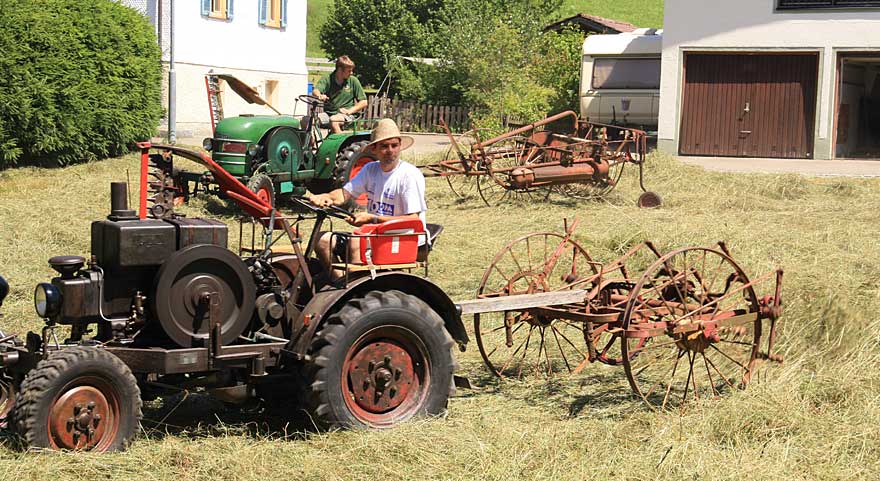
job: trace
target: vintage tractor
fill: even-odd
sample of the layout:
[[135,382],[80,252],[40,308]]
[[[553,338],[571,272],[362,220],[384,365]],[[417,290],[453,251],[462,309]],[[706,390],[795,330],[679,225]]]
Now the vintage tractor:
[[[364,158],[357,165],[361,148],[368,142],[369,132],[362,129],[369,126],[369,121],[354,122],[354,131],[323,136],[322,129],[329,126],[329,117],[320,111],[321,102],[313,96],[301,95],[296,101],[306,103],[308,113],[303,116],[277,115],[244,115],[222,118],[222,108],[213,106],[220,101],[213,97],[212,83],[222,80],[247,103],[265,105],[278,112],[251,87],[231,75],[208,75],[206,79],[212,111],[213,137],[204,139],[203,146],[220,166],[273,206],[276,197],[283,194],[302,195],[307,190],[316,193],[323,193],[344,185],[371,158]],[[191,194],[201,191],[222,194],[212,174],[203,172],[170,171],[159,165],[152,173],[156,185],[172,184],[178,188],[174,196],[185,201]]]
[[[410,271],[427,271],[427,250],[414,249],[419,236],[430,236],[418,225],[405,232],[367,233],[373,252],[367,263],[334,283],[312,253],[326,219],[352,215],[341,209],[319,209],[295,197],[303,213],[287,219],[203,153],[167,146],[161,154],[150,154],[150,144],[143,144],[140,210],[128,210],[126,183],[111,184],[111,214],[91,225],[91,254],[88,258],[72,255],[52,257],[48,262],[59,275],[35,288],[35,310],[46,323],[40,332],[29,332],[24,339],[4,334],[0,340],[0,386],[2,390],[2,417],[27,445],[35,448],[122,450],[138,429],[143,397],[169,391],[201,389],[230,404],[259,399],[271,403],[295,402],[309,409],[315,419],[331,426],[384,428],[413,417],[442,413],[454,388],[454,344],[463,349],[469,340],[455,305],[436,284]],[[228,226],[216,220],[183,217],[165,211],[161,217],[148,216],[146,188],[150,155],[168,160],[178,154],[203,163],[231,198],[262,220],[262,247],[257,241],[238,255],[227,249]],[[308,240],[298,235],[313,221]],[[0,281],[0,298],[7,290],[5,281]],[[399,249],[380,254],[393,243]]]

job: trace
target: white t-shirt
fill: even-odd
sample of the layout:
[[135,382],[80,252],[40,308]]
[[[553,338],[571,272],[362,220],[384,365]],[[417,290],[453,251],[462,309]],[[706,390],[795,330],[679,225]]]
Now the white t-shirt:
[[395,169],[387,173],[382,170],[379,161],[369,162],[360,170],[356,176],[343,186],[343,189],[351,194],[354,199],[365,193],[368,195],[367,211],[373,214],[385,216],[397,216],[418,213],[423,225],[426,221],[425,182],[424,176],[418,168],[411,164],[401,160]]

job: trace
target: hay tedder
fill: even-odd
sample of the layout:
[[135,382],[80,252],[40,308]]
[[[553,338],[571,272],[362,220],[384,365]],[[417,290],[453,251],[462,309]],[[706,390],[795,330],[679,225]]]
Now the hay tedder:
[[[349,218],[350,211],[318,208],[296,197],[302,211],[294,217],[281,216],[273,206],[205,154],[177,147],[142,143],[139,210],[128,209],[126,183],[111,184],[111,215],[91,224],[91,257],[57,256],[48,260],[58,276],[34,289],[34,307],[45,325],[23,337],[0,333],[0,423],[18,434],[25,447],[106,451],[123,449],[139,429],[143,400],[175,392],[202,391],[230,404],[260,403],[293,413],[289,403],[306,409],[316,421],[329,426],[386,428],[411,418],[442,413],[455,386],[468,383],[455,375],[454,345],[463,351],[470,340],[461,314],[474,314],[474,335],[486,365],[498,376],[580,371],[591,361],[624,366],[634,391],[652,405],[667,407],[747,384],[759,359],[772,358],[776,321],[781,311],[779,270],[773,295],[758,297],[755,287],[774,276],[773,272],[751,281],[723,247],[681,249],[663,255],[649,243],[641,244],[611,263],[598,264],[571,238],[576,221],[562,233],[536,233],[515,240],[497,255],[483,277],[476,299],[454,303],[440,287],[417,273],[428,270],[428,251],[440,230],[436,226],[380,224],[354,233],[369,250],[331,266],[346,273],[335,281],[312,253],[330,217]],[[148,196],[150,166],[166,162],[171,169],[176,155],[206,166],[221,190],[253,218],[241,226],[238,255],[229,250],[226,223],[174,214],[165,195]],[[0,304],[9,287],[0,277]],[[758,349],[765,335],[769,338],[766,353]],[[150,199],[165,203],[160,210],[150,207]],[[250,245],[243,234],[250,225]]]
[[546,197],[553,191],[568,197],[583,199],[592,199],[608,193],[617,185],[627,163],[639,167],[639,183],[643,192],[638,200],[639,207],[657,207],[662,202],[658,194],[646,190],[643,183],[643,164],[647,150],[646,133],[640,130],[581,121],[573,111],[566,111],[486,140],[480,140],[480,131],[471,131],[456,137],[447,130],[451,145],[443,160],[437,163],[421,166],[426,177],[445,177],[452,191],[460,197],[466,197],[476,189],[481,199],[489,206],[519,198],[528,199]]
[[[496,255],[482,277],[476,299],[459,303],[462,314],[474,313],[474,337],[485,364],[491,372],[500,377],[521,377],[527,375],[578,374],[591,362],[623,366],[633,392],[651,406],[664,409],[685,404],[689,400],[714,397],[728,389],[746,386],[760,360],[768,359],[781,362],[781,357],[773,353],[777,320],[781,313],[781,269],[751,280],[734,260],[723,242],[714,247],[688,247],[662,254],[651,242],[640,243],[615,260],[604,264],[594,261],[583,247],[571,238],[577,220],[561,234],[549,232],[530,233],[508,244]],[[775,279],[769,293],[759,297],[756,289]],[[766,338],[766,350],[761,349]]]

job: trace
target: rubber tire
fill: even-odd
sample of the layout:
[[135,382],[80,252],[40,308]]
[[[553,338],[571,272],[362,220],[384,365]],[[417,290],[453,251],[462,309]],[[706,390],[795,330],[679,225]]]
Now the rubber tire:
[[137,382],[127,365],[114,355],[101,348],[78,346],[53,352],[26,375],[21,385],[12,414],[13,427],[26,447],[52,449],[47,424],[53,402],[62,394],[62,390],[78,377],[91,376],[104,378],[114,389],[119,400],[119,424],[117,436],[100,451],[123,451],[137,432],[142,418],[142,402]]
[[[351,143],[338,152],[333,170],[329,179],[316,179],[312,180],[309,186],[309,190],[314,193],[326,193],[342,187],[349,181],[349,177],[353,162],[363,147],[369,143],[369,141],[365,140]],[[347,205],[343,207],[349,208]]]
[[259,195],[260,190],[264,190],[268,193],[270,205],[275,208],[276,204],[276,199],[274,185],[270,177],[263,173],[259,173],[248,179],[247,188],[253,192]]
[[[388,428],[399,422],[416,417],[440,415],[446,411],[449,397],[456,392],[452,373],[458,368],[452,352],[453,342],[439,315],[420,299],[396,290],[370,292],[363,297],[350,300],[335,314],[331,316],[312,342],[314,368],[309,399],[309,408],[316,420],[332,428]],[[403,416],[380,425],[369,424],[352,413],[344,400],[347,390],[342,389],[343,366],[348,349],[366,333],[375,328],[389,325],[396,325],[406,328],[419,337],[426,350],[427,362],[430,366],[430,389],[419,407],[410,411]]]

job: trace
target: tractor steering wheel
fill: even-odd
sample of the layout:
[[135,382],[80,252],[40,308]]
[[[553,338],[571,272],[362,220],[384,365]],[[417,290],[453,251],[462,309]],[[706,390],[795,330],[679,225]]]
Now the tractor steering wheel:
[[325,208],[316,206],[310,202],[308,198],[304,196],[293,196],[290,198],[302,206],[316,213],[322,213],[328,216],[335,217],[343,220],[347,220],[354,217],[354,213],[341,207],[334,205]]
[[299,95],[296,99],[310,106],[319,106],[325,103],[318,98],[311,95]]

